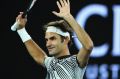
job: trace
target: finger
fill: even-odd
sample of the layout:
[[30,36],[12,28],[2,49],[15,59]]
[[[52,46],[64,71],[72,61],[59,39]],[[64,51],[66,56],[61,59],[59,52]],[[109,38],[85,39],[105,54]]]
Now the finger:
[[19,12],[21,13],[17,16],[16,21],[20,20],[22,17],[23,12]]
[[16,19],[17,22],[20,18],[20,15],[18,15]]
[[62,7],[65,5],[63,1],[64,0],[60,0],[60,3]]
[[70,5],[70,1],[68,0],[67,0],[67,4]]
[[63,0],[64,5],[65,5],[69,4],[65,1],[67,0]]
[[57,16],[58,16],[58,13],[56,11],[52,11],[53,14]]
[[23,14],[23,12],[20,12],[20,14]]
[[60,10],[61,6],[59,2],[57,0],[57,5]]

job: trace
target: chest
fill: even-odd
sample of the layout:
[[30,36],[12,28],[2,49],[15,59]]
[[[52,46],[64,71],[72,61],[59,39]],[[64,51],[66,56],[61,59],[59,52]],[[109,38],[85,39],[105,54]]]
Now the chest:
[[71,61],[67,60],[55,60],[55,59],[52,61],[51,62],[48,69],[47,68],[48,73],[52,76],[57,76],[62,77],[67,79],[68,76],[68,78],[69,79],[71,79],[69,77],[74,77],[75,75],[75,69],[74,65]]

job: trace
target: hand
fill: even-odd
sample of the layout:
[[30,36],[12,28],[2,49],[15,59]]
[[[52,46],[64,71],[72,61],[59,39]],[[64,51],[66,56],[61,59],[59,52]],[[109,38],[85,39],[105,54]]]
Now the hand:
[[22,17],[23,13],[24,12],[20,12],[20,13],[16,18],[16,22],[18,22],[19,26],[18,28],[17,26],[17,30],[18,30],[25,27],[27,20],[26,16],[25,18]]
[[69,0],[59,0],[59,3],[57,0],[57,5],[59,9],[59,12],[53,11],[52,13],[59,17],[64,18],[66,16],[70,15],[70,4]]

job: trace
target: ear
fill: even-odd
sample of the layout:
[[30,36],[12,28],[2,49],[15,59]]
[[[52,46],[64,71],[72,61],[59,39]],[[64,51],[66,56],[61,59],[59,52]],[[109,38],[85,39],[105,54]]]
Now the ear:
[[68,36],[66,37],[65,37],[64,41],[67,45],[69,43],[70,39]]

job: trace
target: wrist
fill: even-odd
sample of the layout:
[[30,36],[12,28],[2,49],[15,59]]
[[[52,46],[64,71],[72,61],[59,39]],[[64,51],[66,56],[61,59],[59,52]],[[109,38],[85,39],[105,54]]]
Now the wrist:
[[74,22],[73,21],[74,17],[70,14],[67,15],[62,18],[67,22],[70,23]]
[[18,25],[20,26],[15,29],[18,30],[25,29],[25,27],[20,25]]
[[23,28],[18,30],[17,31],[17,32],[23,42],[23,43],[31,39],[30,35],[28,34],[25,28]]
[[68,20],[73,17],[71,14],[67,14],[67,15],[62,18],[66,20],[68,19]]

